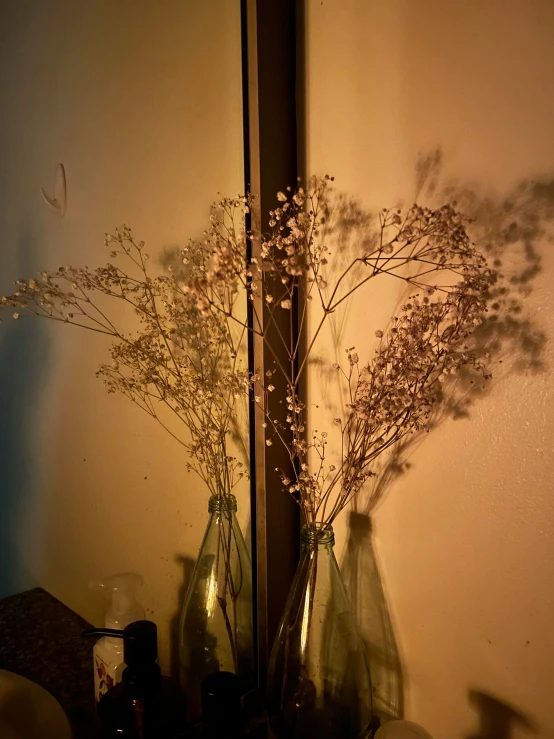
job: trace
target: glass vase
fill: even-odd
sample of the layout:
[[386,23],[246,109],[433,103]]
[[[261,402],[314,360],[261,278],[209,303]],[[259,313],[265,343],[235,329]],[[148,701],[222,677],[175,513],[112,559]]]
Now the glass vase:
[[281,739],[299,739],[310,736],[320,739],[356,739],[369,736],[372,716],[372,691],[367,660],[334,553],[334,535],[331,526],[323,531],[304,526],[301,535],[301,557],[271,653],[268,676],[268,715],[273,732]]
[[208,508],[210,517],[181,612],[179,631],[179,650],[182,683],[187,695],[188,717],[190,722],[201,715],[201,682],[207,676],[220,670],[238,674],[242,694],[254,687],[255,676],[253,633],[252,572],[250,556],[236,518],[237,504],[234,495],[211,496]]

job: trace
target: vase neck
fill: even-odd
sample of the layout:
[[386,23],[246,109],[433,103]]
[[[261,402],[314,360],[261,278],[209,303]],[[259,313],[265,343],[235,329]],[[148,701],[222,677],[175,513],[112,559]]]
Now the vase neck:
[[210,498],[208,510],[211,515],[224,513],[228,515],[237,513],[237,502],[235,496],[231,494],[218,496],[213,494]]
[[334,533],[332,526],[328,526],[323,529],[316,524],[302,526],[301,535],[301,545],[303,549],[312,550],[327,550],[332,551],[335,542]]

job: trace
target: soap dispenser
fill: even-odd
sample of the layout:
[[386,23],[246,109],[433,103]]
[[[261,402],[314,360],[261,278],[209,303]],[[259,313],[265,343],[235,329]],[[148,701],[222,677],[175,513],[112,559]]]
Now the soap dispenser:
[[[144,609],[136,600],[136,591],[142,583],[142,577],[134,573],[119,573],[100,582],[92,582],[88,585],[93,589],[100,590],[110,598],[110,606],[105,616],[105,629],[123,630],[128,624],[145,619]],[[95,697],[97,703],[108,690],[121,681],[123,670],[125,666],[123,643],[121,638],[104,637],[95,644],[93,652]]]
[[124,630],[112,629],[90,629],[82,633],[86,637],[101,636],[119,639],[123,644],[125,667],[123,671],[121,683],[113,687],[103,696],[98,705],[98,716],[100,720],[102,739],[175,739],[182,734],[186,727],[186,706],[185,697],[176,681],[162,676],[157,661],[157,628],[154,622],[142,620],[127,625]]

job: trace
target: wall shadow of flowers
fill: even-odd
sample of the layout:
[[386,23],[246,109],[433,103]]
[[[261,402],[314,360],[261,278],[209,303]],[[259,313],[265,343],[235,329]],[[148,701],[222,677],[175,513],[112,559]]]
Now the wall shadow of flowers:
[[[546,335],[526,301],[542,268],[540,251],[553,243],[554,197],[554,176],[524,179],[503,196],[488,192],[483,185],[445,179],[442,150],[438,148],[419,158],[415,168],[414,201],[432,208],[449,202],[470,218],[468,231],[472,239],[485,254],[496,275],[489,294],[490,309],[473,335],[473,350],[484,358],[496,384],[512,373],[531,375],[546,371],[545,351]],[[375,477],[369,479],[349,511],[346,542],[341,568],[367,651],[373,681],[375,708],[381,720],[403,717],[404,712],[405,672],[388,604],[374,539],[372,516],[399,476],[407,474],[411,465],[410,458],[429,433],[449,419],[469,419],[474,404],[491,391],[491,384],[483,382],[470,368],[465,368],[442,384],[441,401],[432,412],[426,431],[405,437],[379,463]],[[377,237],[376,224],[377,216],[347,194],[334,192],[329,209],[331,218],[326,227],[334,249],[338,268],[350,262],[355,254],[368,251]],[[332,348],[329,355],[314,357],[311,363],[323,387],[325,411],[334,416],[344,413],[344,402],[329,364],[344,350],[344,335],[350,322],[357,321],[351,305],[347,305],[341,314],[333,315],[330,321]],[[399,296],[397,309],[408,296],[407,292]]]

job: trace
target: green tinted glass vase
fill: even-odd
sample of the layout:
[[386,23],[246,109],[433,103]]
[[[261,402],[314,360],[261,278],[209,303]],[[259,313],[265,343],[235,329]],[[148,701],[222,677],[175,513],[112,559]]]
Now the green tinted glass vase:
[[331,527],[322,532],[305,526],[301,535],[301,557],[270,657],[268,680],[268,712],[272,730],[281,739],[299,739],[312,736],[321,739],[354,739],[369,736],[372,716],[372,695],[369,671],[364,649],[349,602],[334,553],[334,535]]
[[206,676],[221,670],[238,674],[242,693],[254,688],[255,674],[253,636],[252,575],[251,562],[244,539],[236,518],[237,504],[233,494],[222,497],[211,496],[209,503],[210,517],[181,613],[179,632],[179,646],[182,684],[187,696],[189,720],[197,719],[201,712],[201,683]]

